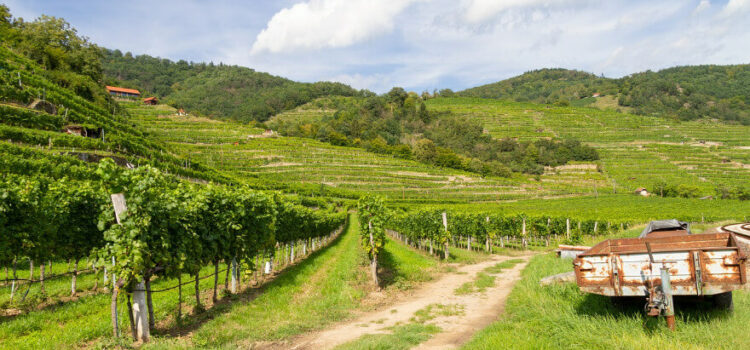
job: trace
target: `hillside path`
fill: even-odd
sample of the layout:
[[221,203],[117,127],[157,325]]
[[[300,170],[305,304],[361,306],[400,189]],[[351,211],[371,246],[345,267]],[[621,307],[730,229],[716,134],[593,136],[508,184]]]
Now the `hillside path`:
[[[489,260],[469,265],[458,266],[456,271],[447,273],[433,281],[426,283],[411,293],[406,299],[376,310],[361,315],[357,318],[334,326],[324,330],[307,334],[292,340],[284,348],[298,350],[331,349],[337,346],[357,339],[366,334],[390,333],[388,328],[397,325],[410,323],[416,312],[432,304],[448,305],[455,304],[463,306],[463,313],[450,316],[438,316],[426,323],[438,325],[440,331],[415,349],[454,349],[468,341],[472,335],[497,319],[503,312],[506,299],[532,254],[513,257],[493,255]],[[483,292],[476,292],[458,296],[453,292],[465,283],[475,280],[479,272],[498,263],[512,259],[521,259],[525,261],[496,274],[489,274],[496,277],[494,286],[488,288]]]

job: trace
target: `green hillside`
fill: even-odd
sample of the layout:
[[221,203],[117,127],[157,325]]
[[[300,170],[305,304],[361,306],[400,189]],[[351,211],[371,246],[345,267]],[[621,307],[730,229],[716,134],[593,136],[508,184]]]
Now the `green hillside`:
[[579,71],[563,69],[544,69],[532,71],[519,76],[498,82],[469,89],[456,93],[460,96],[502,99],[520,102],[531,102],[563,105],[590,106],[631,111],[636,114],[662,116],[684,120],[692,120],[706,117],[741,123],[746,125],[750,124],[750,64],[721,66],[713,65],[675,67],[656,72],[648,71],[634,74],[618,79],[610,79]]
[[245,67],[208,63],[194,63],[181,60],[177,62],[146,55],[123,54],[118,50],[104,50],[102,63],[104,75],[110,83],[141,89],[145,92],[165,99],[168,103],[202,115],[223,119],[232,119],[246,122],[251,120],[264,121],[273,115],[296,107],[319,97],[332,95],[353,96],[361,93],[344,84],[328,82],[302,83],[260,72]]
[[[100,106],[51,81],[43,74],[44,70],[34,62],[5,47],[0,46],[0,137],[4,172],[26,174],[36,172],[57,176],[89,177],[90,171],[88,162],[94,162],[103,157],[115,158],[124,166],[126,162],[136,166],[150,164],[172,173],[191,178],[224,181],[226,177],[198,163],[188,164],[180,157],[170,152],[160,143],[148,138],[122,115],[113,114]],[[80,169],[75,171],[67,170],[70,168]]]
[[[538,181],[531,176],[518,174],[510,178],[482,177],[475,173],[436,167],[415,161],[372,152],[356,147],[337,146],[307,138],[261,135],[263,130],[232,122],[226,122],[191,116],[178,116],[173,108],[166,106],[147,106],[127,102],[126,107],[134,122],[151,137],[165,142],[172,151],[232,175],[236,178],[259,187],[311,194],[356,198],[365,193],[378,193],[398,202],[419,203],[461,203],[593,193],[593,186],[606,187],[607,183],[592,163],[580,163],[579,170],[575,165],[542,175]],[[293,117],[314,119],[325,111],[300,108],[274,118],[285,120]]]
[[[750,201],[726,200],[701,200],[697,198],[643,198],[632,193],[637,186],[651,187],[654,183],[662,180],[696,190],[694,196],[714,195],[719,183],[733,189],[743,186],[750,177],[746,171],[730,164],[697,162],[698,172],[712,170],[712,175],[704,182],[687,170],[679,170],[680,150],[712,150],[697,141],[679,148],[668,148],[657,152],[649,147],[665,146],[669,135],[656,132],[647,135],[637,124],[639,120],[655,120],[647,117],[620,114],[585,108],[548,108],[542,105],[513,103],[478,99],[441,99],[429,100],[430,108],[453,114],[466,114],[483,121],[493,137],[507,137],[513,132],[524,140],[535,140],[559,133],[559,137],[576,136],[586,139],[586,132],[594,138],[592,145],[605,155],[599,162],[577,162],[557,167],[548,167],[540,177],[516,174],[510,178],[482,177],[477,174],[432,166],[411,160],[371,152],[355,147],[337,146],[307,138],[262,135],[263,130],[238,124],[191,116],[177,116],[173,108],[166,106],[145,106],[133,103],[126,106],[134,121],[151,136],[164,142],[175,152],[221,170],[256,186],[318,196],[356,198],[365,193],[377,193],[386,197],[393,205],[418,209],[425,205],[459,210],[548,215],[571,215],[595,218],[605,217],[639,221],[669,216],[695,220],[718,220],[743,216],[750,207]],[[714,130],[704,129],[702,134],[693,136],[725,140],[723,146],[712,146],[747,162],[746,141],[741,138],[743,132],[716,122],[724,128]],[[296,120],[318,120],[333,112],[308,105],[273,117],[276,122]],[[662,131],[669,131],[686,122],[663,125]],[[615,135],[615,130],[623,130],[622,138]],[[540,132],[540,119],[546,126]],[[570,124],[569,134],[563,131]]]
[[[489,134],[496,138],[516,138],[529,141],[547,138],[575,138],[595,147],[601,156],[601,169],[608,182],[610,188],[620,192],[631,192],[641,186],[658,193],[657,184],[665,184],[673,188],[681,185],[679,195],[693,197],[746,195],[750,176],[750,127],[707,120],[687,121],[675,121],[590,108],[568,107],[555,107],[535,104],[471,98],[440,98],[428,100],[429,109],[455,115],[464,116],[481,122]],[[734,189],[734,195],[726,195],[727,188]]]

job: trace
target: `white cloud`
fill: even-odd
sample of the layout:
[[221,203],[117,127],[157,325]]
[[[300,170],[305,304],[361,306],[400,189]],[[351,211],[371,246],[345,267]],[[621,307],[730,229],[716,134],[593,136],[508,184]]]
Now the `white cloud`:
[[723,15],[731,15],[740,14],[746,12],[750,9],[750,0],[729,0],[723,11]]
[[463,17],[469,22],[474,24],[483,22],[506,10],[514,8],[527,8],[550,7],[581,2],[577,0],[466,0],[466,9]]
[[617,77],[649,69],[656,70],[676,65],[699,64],[733,64],[750,62],[750,53],[744,49],[750,37],[750,23],[739,16],[721,17],[726,5],[705,7],[697,17],[692,14],[701,1],[667,0],[629,0],[598,2],[583,0],[561,0],[521,2],[485,3],[482,11],[488,15],[478,23],[470,22],[466,15],[471,5],[480,6],[478,1],[434,0],[414,3],[393,19],[389,35],[371,36],[367,45],[356,45],[336,50],[319,50],[313,55],[307,52],[268,53],[237,58],[235,62],[301,81],[334,80],[379,92],[385,92],[395,85],[416,91],[450,88],[458,90],[511,77],[533,69],[556,67],[582,70],[611,77]]
[[696,7],[693,12],[694,16],[696,14],[698,14],[710,8],[711,4],[710,5],[710,1],[706,0],[701,0],[699,4]]
[[[31,19],[42,13],[64,17],[83,34],[106,47],[179,59],[201,60],[237,64],[299,81],[334,80],[384,93],[395,85],[416,91],[446,88],[458,90],[515,76],[529,70],[551,67],[577,69],[615,77],[649,69],[656,70],[676,65],[750,63],[747,45],[750,40],[750,0],[658,0],[549,0],[507,1],[460,0],[300,0],[266,1],[224,0],[217,4],[199,1],[166,0],[162,1],[137,0],[127,4],[100,1],[6,0],[13,13]],[[136,27],[142,30],[113,34],[110,28]]]
[[283,9],[274,15],[268,23],[266,28],[258,34],[251,51],[254,54],[266,51],[273,53],[288,52],[297,50],[345,47],[380,34],[386,33],[394,29],[394,18],[416,0],[309,0],[311,1],[296,4],[289,8]]

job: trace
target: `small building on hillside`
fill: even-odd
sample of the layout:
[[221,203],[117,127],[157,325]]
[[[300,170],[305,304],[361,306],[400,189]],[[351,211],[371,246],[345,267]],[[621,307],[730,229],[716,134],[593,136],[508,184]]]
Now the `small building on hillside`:
[[637,189],[636,188],[635,194],[640,195],[646,197],[647,197],[651,194],[646,190],[648,189],[641,187]]
[[595,93],[594,94],[593,92],[592,97],[596,98],[601,97],[601,94],[597,92]]
[[187,114],[184,109],[180,108],[177,113],[178,116],[186,116]]
[[103,128],[88,127],[81,125],[67,125],[63,127],[62,132],[72,135],[93,138],[100,138],[103,132]]
[[140,97],[140,93],[138,90],[118,87],[108,86],[105,87],[112,96],[123,97],[136,97],[134,98]]
[[150,97],[143,99],[143,103],[147,105],[157,105],[158,103],[158,99],[155,97]]

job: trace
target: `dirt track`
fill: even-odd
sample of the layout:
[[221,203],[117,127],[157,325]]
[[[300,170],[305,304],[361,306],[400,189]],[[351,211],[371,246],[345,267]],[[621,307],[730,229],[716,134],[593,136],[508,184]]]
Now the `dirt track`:
[[[287,349],[307,350],[312,349],[331,349],[341,344],[355,340],[366,334],[388,333],[391,326],[409,323],[416,312],[432,304],[441,304],[446,305],[455,304],[463,306],[464,312],[458,315],[448,316],[440,316],[427,322],[436,325],[442,330],[416,349],[450,349],[455,348],[468,341],[473,334],[490,324],[503,312],[506,299],[515,283],[520,279],[520,272],[525,266],[530,255],[516,257],[507,257],[495,256],[490,260],[475,264],[458,267],[456,272],[448,273],[436,280],[428,283],[416,290],[407,299],[377,310],[361,315],[357,318],[321,331],[307,334],[292,340],[283,347]],[[477,292],[464,295],[455,295],[454,290],[467,282],[475,280],[477,273],[500,262],[515,258],[523,259],[525,261],[496,275],[495,285],[481,293]]]

